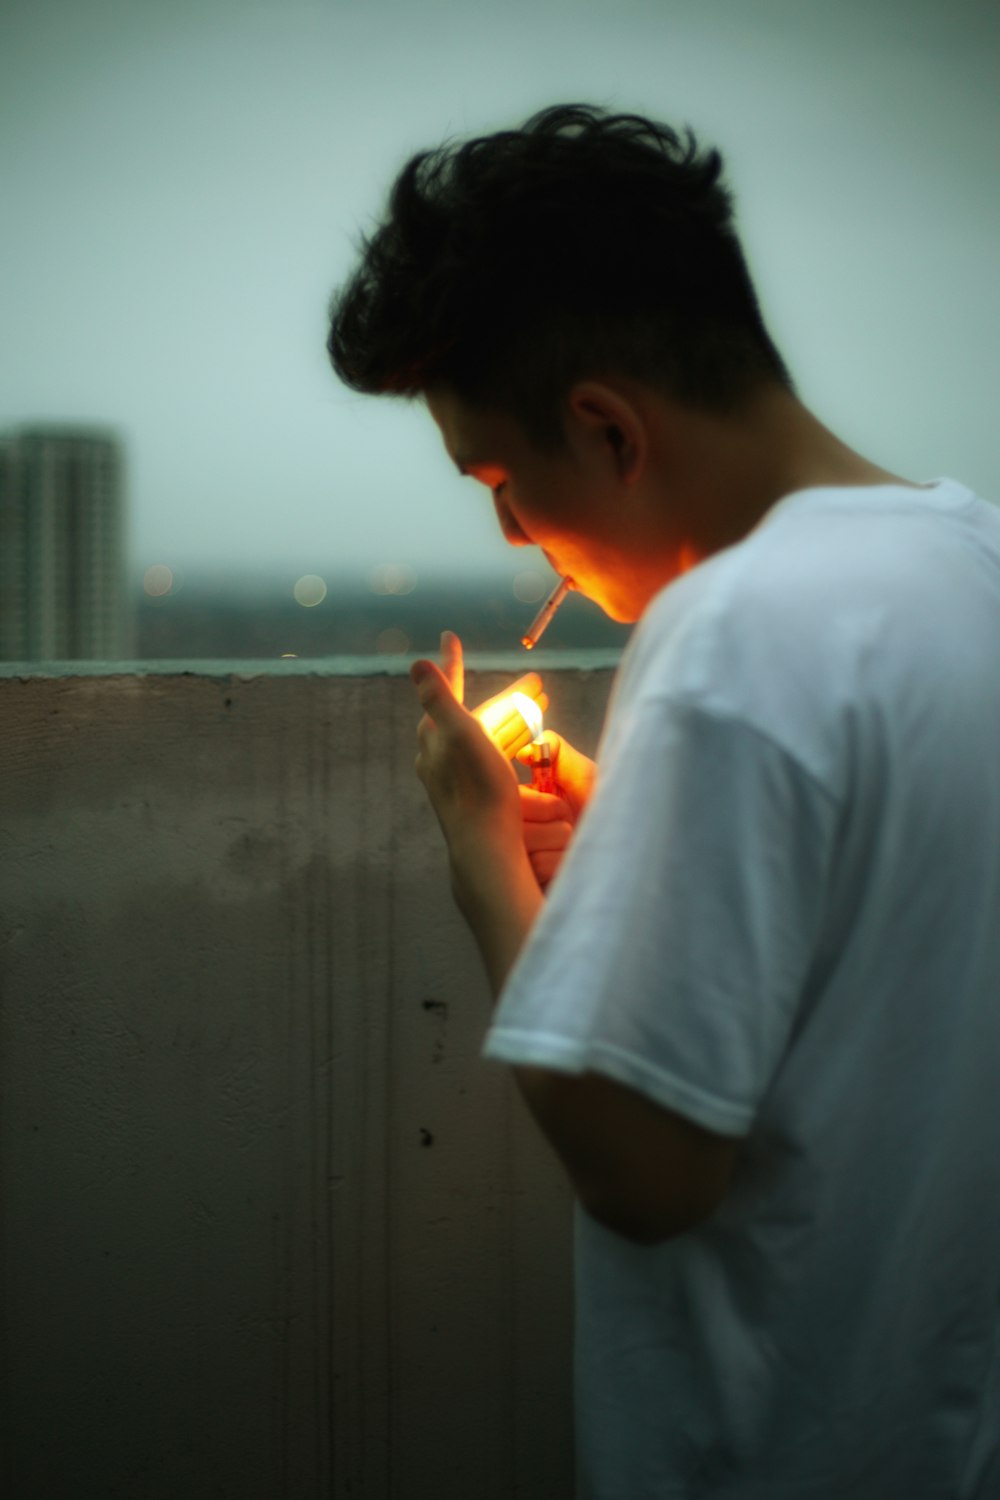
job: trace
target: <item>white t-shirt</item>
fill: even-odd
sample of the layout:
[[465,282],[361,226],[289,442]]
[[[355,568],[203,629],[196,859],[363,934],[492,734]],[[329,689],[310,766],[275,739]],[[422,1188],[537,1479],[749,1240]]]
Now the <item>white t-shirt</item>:
[[608,1075],[714,1131],[742,1138],[731,1189],[704,1225],[654,1248],[636,1246],[576,1211],[578,1495],[584,1500],[729,1500],[996,1500],[1000,1495],[1000,512],[949,479],[921,489],[891,486],[801,491],[780,501],[748,537],[673,583],[651,603],[624,656],[601,742],[599,786],[504,993],[484,1049],[489,1058]]

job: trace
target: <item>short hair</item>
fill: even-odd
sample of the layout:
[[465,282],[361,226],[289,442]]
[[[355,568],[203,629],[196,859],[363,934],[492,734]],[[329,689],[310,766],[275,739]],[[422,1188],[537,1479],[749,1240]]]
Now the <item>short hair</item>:
[[722,181],[723,161],[717,149],[702,151],[690,127],[681,135],[665,124],[580,103],[543,109],[520,127],[416,153],[397,176],[383,221],[360,242],[360,262],[331,303],[328,351],[336,373],[355,391],[416,396],[443,385],[473,406],[501,410],[517,418],[536,443],[557,447],[563,437],[563,401],[575,380],[619,374],[643,380],[689,405],[729,411],[765,382],[792,389],[791,377],[766,330],[734,224],[732,195]]

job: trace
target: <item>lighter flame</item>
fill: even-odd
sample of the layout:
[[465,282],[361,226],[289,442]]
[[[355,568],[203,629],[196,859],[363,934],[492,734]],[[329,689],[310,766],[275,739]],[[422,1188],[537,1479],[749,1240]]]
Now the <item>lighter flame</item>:
[[522,693],[513,693],[511,697],[517,711],[521,715],[531,734],[533,742],[537,743],[542,741],[543,719],[542,711],[534,701]]

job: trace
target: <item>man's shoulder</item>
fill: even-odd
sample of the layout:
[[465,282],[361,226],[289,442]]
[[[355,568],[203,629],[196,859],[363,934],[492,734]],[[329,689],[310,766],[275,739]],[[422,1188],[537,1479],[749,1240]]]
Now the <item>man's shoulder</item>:
[[715,554],[664,588],[649,605],[632,642],[633,684],[637,690],[661,690],[694,697],[717,694],[726,682],[744,680],[747,672],[779,671],[785,658],[793,659],[810,650],[810,638],[821,638],[830,605],[825,597],[844,568],[833,561],[837,526],[803,524],[800,516],[778,524],[761,526],[740,542]]
[[[819,491],[788,497],[745,540],[719,553],[668,586],[651,604],[633,638],[623,669],[619,700],[626,713],[644,700],[671,698],[753,728],[783,747],[829,786],[839,785],[845,726],[868,703],[883,712],[928,678],[928,664],[949,657],[953,637],[967,650],[978,553],[961,534],[965,522],[951,522],[967,499],[992,513],[968,491],[912,501],[902,489],[872,497],[870,492]],[[1000,524],[996,524],[996,586],[980,592],[980,615],[995,613],[995,628],[972,633],[1000,641]],[[953,568],[941,566],[945,554],[956,560]],[[998,518],[985,517],[987,534]]]
[[[747,536],[670,584],[652,602],[637,633],[648,660],[658,651],[682,652],[722,673],[762,651],[777,665],[832,648],[842,657],[844,643],[890,613],[901,619],[920,611],[930,589],[954,588],[964,566],[972,574],[991,553],[1000,577],[1000,511],[954,481],[942,480],[924,489],[891,486],[803,491],[783,498]],[[950,569],[941,567],[945,557],[954,561]]]

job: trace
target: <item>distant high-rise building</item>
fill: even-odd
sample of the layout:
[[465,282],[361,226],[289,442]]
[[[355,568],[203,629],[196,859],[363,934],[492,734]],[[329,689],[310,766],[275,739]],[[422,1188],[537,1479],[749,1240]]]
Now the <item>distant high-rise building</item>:
[[132,655],[131,620],[127,594],[122,449],[118,440],[106,432],[87,429],[32,427],[17,430],[0,439],[0,660],[120,660]]

